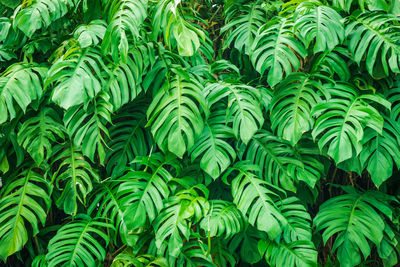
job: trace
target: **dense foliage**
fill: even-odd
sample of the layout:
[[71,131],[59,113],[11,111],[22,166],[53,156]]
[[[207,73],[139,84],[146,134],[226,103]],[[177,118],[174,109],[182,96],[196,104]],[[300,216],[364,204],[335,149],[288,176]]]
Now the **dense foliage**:
[[399,180],[400,152],[400,1],[396,0],[225,0],[0,0],[0,257],[7,266],[250,266],[393,266],[400,263]]

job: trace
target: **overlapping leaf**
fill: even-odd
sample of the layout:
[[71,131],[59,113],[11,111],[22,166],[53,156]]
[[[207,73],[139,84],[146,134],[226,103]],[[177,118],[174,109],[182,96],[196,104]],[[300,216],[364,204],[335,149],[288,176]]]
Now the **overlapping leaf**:
[[227,100],[227,107],[226,116],[228,121],[232,120],[232,125],[233,131],[236,137],[241,139],[245,143],[247,144],[256,131],[261,128],[264,120],[260,103],[260,93],[257,89],[250,86],[232,84],[224,82],[217,83],[213,83],[207,86],[204,90],[208,104],[211,108],[215,104],[224,100]]
[[25,112],[28,106],[32,101],[40,98],[43,92],[42,81],[45,77],[47,69],[45,66],[32,63],[31,64],[25,63],[17,63],[12,65],[4,71],[0,77],[0,124],[1,124],[16,117],[17,113],[15,109],[16,104]]
[[319,138],[318,144],[321,150],[326,149],[328,155],[334,159],[337,164],[359,154],[362,149],[361,140],[364,134],[364,128],[368,127],[379,133],[382,133],[383,119],[375,107],[368,103],[378,104],[386,108],[390,108],[390,103],[380,96],[371,94],[364,94],[360,95],[350,84],[342,83],[338,83],[335,85],[329,85],[328,89],[332,97],[324,103],[319,104],[313,108],[313,113],[317,118],[312,134],[314,139]]
[[293,31],[294,24],[291,18],[283,18],[277,17],[260,28],[259,33],[253,43],[251,57],[255,69],[262,75],[267,71],[267,80],[269,85],[272,86],[276,85],[286,75],[290,74],[293,70],[295,71],[299,70],[301,63],[299,59],[304,58],[308,54],[303,43],[295,38]]
[[[28,169],[16,175],[6,186],[2,188],[0,203],[0,256],[3,261],[7,261],[7,257],[21,250],[26,243],[31,235],[35,236],[39,231],[39,224],[44,225],[47,217],[47,210],[50,208],[51,202],[50,196],[51,192],[50,186],[41,173],[41,170]],[[28,225],[32,231],[28,230]]]
[[181,158],[184,153],[194,145],[195,138],[201,134],[204,126],[202,110],[207,111],[205,99],[202,93],[202,85],[193,77],[185,77],[179,72],[173,76],[171,81],[166,82],[161,90],[157,93],[147,111],[148,123],[147,125],[151,126],[151,131],[156,142],[163,151],[168,151],[172,152]]

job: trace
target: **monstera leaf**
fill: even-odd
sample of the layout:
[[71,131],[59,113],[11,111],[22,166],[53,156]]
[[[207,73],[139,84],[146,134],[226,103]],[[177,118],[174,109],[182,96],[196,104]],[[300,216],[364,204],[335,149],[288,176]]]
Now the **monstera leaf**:
[[347,188],[348,193],[330,199],[321,205],[318,214],[314,219],[314,223],[317,227],[318,231],[324,230],[322,236],[325,244],[330,237],[336,236],[333,246],[333,250],[337,252],[337,256],[342,266],[357,266],[361,261],[361,254],[365,258],[369,256],[371,252],[371,244],[379,246],[384,234],[385,224],[385,215],[390,219],[392,216],[392,211],[387,200],[391,199],[381,193],[368,191],[363,193],[358,193],[352,188]]
[[54,158],[52,164],[59,167],[53,175],[53,180],[55,180],[56,187],[62,192],[56,203],[62,209],[68,214],[76,215],[78,210],[79,203],[86,203],[86,196],[92,191],[94,182],[99,180],[99,176],[82,155],[77,147],[71,142],[66,142],[55,147],[53,152]]
[[343,19],[334,9],[327,6],[320,5],[312,8],[303,13],[298,14],[298,18],[295,23],[295,29],[300,31],[299,32],[306,41],[308,47],[312,41],[315,41],[314,48],[313,47],[314,53],[322,52],[328,50],[332,50],[337,45],[342,43],[345,37],[345,32],[343,24]]
[[72,266],[83,266],[85,265],[92,266],[96,264],[96,260],[103,261],[106,255],[105,247],[109,241],[107,234],[103,231],[107,228],[113,228],[110,224],[104,222],[100,219],[92,219],[86,215],[77,216],[78,219],[68,223],[59,229],[54,237],[50,241],[48,247],[49,252],[47,253],[46,258],[49,266],[57,266],[61,265]]
[[210,212],[200,223],[201,228],[206,232],[206,234],[212,237],[223,237],[227,238],[231,237],[242,230],[245,224],[245,221],[241,212],[233,203],[227,201],[219,200],[210,201]]
[[350,84],[342,83],[338,83],[335,85],[329,85],[328,91],[332,97],[327,102],[318,104],[314,107],[312,112],[317,118],[312,134],[314,139],[319,138],[318,144],[321,150],[327,149],[327,154],[334,159],[337,164],[359,154],[362,149],[361,141],[364,134],[364,127],[368,127],[381,134],[383,125],[383,118],[372,104],[378,104],[390,109],[390,103],[380,96],[371,94],[364,94],[360,95]]
[[262,75],[267,71],[267,81],[270,86],[274,86],[281,81],[284,76],[290,74],[292,70],[297,71],[300,67],[301,63],[299,58],[304,58],[307,54],[304,44],[295,38],[293,31],[294,24],[292,18],[284,18],[276,17],[262,27],[253,43],[251,57],[255,69]]
[[227,141],[234,136],[231,128],[225,125],[225,114],[224,110],[218,110],[213,112],[212,112],[206,123],[202,133],[198,138],[196,142],[190,151],[191,156],[193,160],[200,157],[200,167],[211,176],[215,179],[219,177],[230,165],[232,161],[236,158],[236,153],[232,147]]
[[396,73],[400,73],[400,47],[398,43],[400,36],[400,30],[395,26],[393,31],[391,30],[393,23],[399,23],[399,18],[392,15],[376,12],[366,12],[352,18],[352,22],[347,25],[346,30],[346,34],[349,41],[349,49],[352,54],[354,61],[358,64],[365,60],[367,70],[371,76],[379,78],[381,77],[388,76],[390,70]]
[[360,158],[362,165],[366,166],[367,169],[371,176],[371,178],[375,185],[379,188],[380,185],[392,175],[394,166],[396,166],[398,170],[400,166],[400,144],[397,137],[400,136],[399,129],[399,124],[393,120],[387,117],[384,117],[385,121],[383,126],[382,135],[371,129],[366,129],[363,140],[362,141],[363,149],[360,154]]
[[24,147],[34,160],[38,165],[44,160],[49,158],[52,154],[52,143],[56,143],[58,138],[63,140],[65,130],[63,126],[60,121],[59,115],[56,110],[50,107],[45,107],[47,108],[40,109],[39,113],[35,116],[33,116],[24,122],[22,126],[18,132],[18,143]]
[[43,90],[42,81],[45,77],[47,71],[47,67],[32,63],[31,64],[25,63],[17,63],[12,65],[3,72],[0,77],[0,124],[1,124],[16,117],[15,103],[25,112],[28,106],[31,102],[40,98]]
[[171,81],[166,82],[161,90],[157,93],[147,111],[148,123],[155,140],[163,151],[169,151],[175,154],[179,157],[182,157],[184,153],[194,145],[195,138],[200,135],[203,129],[203,118],[201,110],[207,111],[205,100],[202,91],[202,86],[193,76],[192,80],[189,76],[184,75],[179,71],[173,77]]
[[141,25],[147,16],[147,8],[148,0],[126,0],[122,1],[114,0],[105,0],[106,16],[108,24],[102,45],[102,52],[107,55],[111,55],[114,61],[119,61],[120,59],[124,62],[126,62],[128,57],[129,45],[128,41],[130,36],[138,40]]
[[293,146],[297,143],[305,132],[307,132],[313,127],[314,121],[311,115],[312,108],[323,100],[322,95],[325,99],[329,98],[329,94],[325,88],[317,81],[312,78],[315,78],[303,73],[293,73],[287,77],[277,86],[271,101],[271,113],[272,129],[277,132],[278,136],[289,141]]
[[45,85],[49,86],[50,84],[54,86],[52,98],[53,101],[65,109],[69,109],[70,107],[84,103],[86,104],[95,97],[95,96],[101,89],[104,82],[102,75],[102,70],[106,68],[99,50],[90,46],[82,50],[79,46],[72,46],[66,53],[54,62],[48,73],[48,76]]
[[221,29],[221,33],[227,33],[227,38],[224,44],[225,48],[229,47],[233,43],[235,48],[248,54],[249,54],[254,40],[257,35],[258,30],[266,21],[266,19],[263,8],[260,1],[256,1],[249,4],[243,5],[239,2],[236,4],[230,6],[226,11],[226,18],[227,22]]
[[[50,207],[51,201],[50,197],[51,189],[49,184],[41,173],[43,170],[28,169],[21,172],[14,177],[9,184],[2,188],[0,204],[0,256],[3,261],[7,261],[7,257],[21,250],[28,240],[31,235],[35,236],[39,231],[39,224],[44,225],[47,217],[47,211]],[[28,231],[28,225],[32,231]]]
[[248,162],[239,162],[226,173],[224,178],[231,173],[235,173],[235,177],[232,183],[232,189],[233,203],[235,203],[240,211],[245,215],[251,225],[255,226],[259,230],[264,231],[273,239],[281,234],[287,223],[286,219],[282,215],[275,203],[276,201],[284,191],[273,185],[259,178],[251,172],[251,166],[247,166]]
[[237,85],[224,82],[217,83],[213,83],[204,88],[207,101],[210,106],[227,98],[227,111],[226,115],[228,120],[232,119],[232,126],[235,136],[247,144],[256,131],[261,128],[264,121],[262,114],[262,111],[260,103],[260,94],[257,89],[249,86]]

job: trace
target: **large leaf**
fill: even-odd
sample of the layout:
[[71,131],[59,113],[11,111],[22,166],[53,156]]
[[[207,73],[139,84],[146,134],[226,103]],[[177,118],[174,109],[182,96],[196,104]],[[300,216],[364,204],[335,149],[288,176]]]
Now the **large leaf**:
[[337,164],[343,161],[359,154],[362,149],[361,141],[364,134],[364,127],[368,127],[379,133],[382,133],[383,119],[377,110],[370,103],[379,104],[386,108],[390,108],[390,103],[379,95],[367,94],[360,95],[350,84],[344,83],[338,83],[335,85],[329,85],[328,89],[332,97],[324,103],[321,103],[314,107],[312,112],[317,118],[312,134],[315,140],[319,135],[318,145],[321,151],[326,148],[328,155],[334,159]]
[[254,42],[252,48],[251,58],[256,70],[262,75],[267,71],[268,71],[267,81],[270,86],[274,86],[286,75],[290,74],[293,70],[296,71],[300,68],[301,64],[299,58],[305,58],[307,52],[302,42],[296,39],[293,32],[293,22],[291,18],[283,18],[277,17],[269,22],[259,29],[259,33]]
[[260,103],[261,101],[261,97],[260,93],[257,89],[250,86],[233,84],[222,82],[209,84],[204,90],[207,101],[210,107],[223,100],[227,100],[227,109],[226,116],[228,121],[232,120],[232,125],[233,131],[236,137],[241,139],[245,143],[247,144],[256,131],[261,128],[264,120]]
[[311,217],[306,208],[300,201],[297,197],[288,197],[277,203],[277,205],[281,211],[282,215],[287,219],[287,225],[283,232],[283,241],[288,243],[296,241],[311,241],[312,236],[311,221]]
[[25,112],[28,106],[32,101],[40,98],[42,94],[42,80],[44,79],[47,68],[41,65],[24,63],[17,63],[12,65],[3,72],[0,77],[0,124],[1,124],[16,117],[15,103]]
[[295,29],[299,31],[303,38],[305,38],[308,47],[315,39],[314,49],[313,49],[314,53],[323,52],[327,50],[332,50],[334,47],[343,42],[345,36],[345,32],[343,24],[343,18],[332,8],[327,6],[319,5],[305,11],[306,12],[301,12],[301,7],[295,25]]
[[65,225],[58,230],[56,235],[50,240],[48,247],[48,251],[46,258],[49,267],[58,266],[95,266],[97,261],[104,261],[106,254],[105,248],[109,241],[109,239],[103,228],[113,228],[110,224],[104,222],[100,219],[92,219],[85,215],[83,215],[78,217],[78,219],[70,222]]
[[190,151],[192,161],[197,158],[201,157],[200,163],[200,167],[211,176],[215,179],[219,177],[230,165],[232,161],[236,158],[236,152],[228,142],[228,139],[234,136],[232,129],[225,125],[225,112],[223,109],[219,109],[212,112],[206,123],[202,133],[198,138],[196,142]]
[[107,180],[95,185],[95,189],[93,191],[90,205],[88,209],[88,214],[92,214],[96,217],[108,219],[110,223],[114,226],[115,232],[113,235],[113,241],[117,244],[118,236],[123,243],[130,246],[134,245],[137,238],[131,231],[132,229],[128,228],[124,213],[129,204],[134,201],[134,194],[128,194],[136,190],[130,183],[122,185],[125,182],[121,179],[117,179],[115,180]]
[[100,92],[96,98],[86,108],[83,106],[75,106],[69,109],[66,112],[64,116],[64,123],[68,133],[76,147],[81,147],[83,154],[89,158],[93,162],[95,162],[95,157],[97,154],[100,164],[103,164],[106,156],[106,140],[109,136],[108,130],[106,126],[107,123],[111,123],[111,118],[112,106],[109,100],[109,96],[104,92]]
[[211,200],[210,203],[210,212],[207,216],[202,219],[200,223],[200,227],[204,230],[207,236],[214,237],[216,236],[219,237],[229,238],[238,233],[244,228],[245,222],[244,218],[240,210],[236,206],[236,205],[230,202],[222,200]]
[[382,239],[385,227],[385,216],[391,219],[392,215],[392,211],[386,200],[385,196],[378,192],[368,191],[364,193],[358,193],[352,188],[347,188],[348,193],[329,199],[321,205],[318,214],[314,219],[314,223],[317,227],[317,231],[324,230],[322,236],[325,244],[329,238],[336,235],[332,250],[337,252],[337,256],[342,266],[351,267],[358,265],[361,261],[361,254],[365,258],[369,256],[371,252],[371,242],[378,247]]
[[127,55],[126,62],[118,62],[117,64],[113,63],[109,65],[110,73],[109,71],[108,89],[111,100],[115,110],[119,109],[122,106],[135,99],[142,91],[147,89],[144,85],[143,77],[148,71],[150,72],[149,68],[154,67],[155,60],[154,49],[151,45],[146,46],[142,45],[130,50],[130,51]]
[[399,124],[393,120],[385,116],[385,121],[383,126],[382,135],[373,130],[368,128],[365,132],[364,137],[362,140],[363,149],[360,154],[361,163],[366,167],[371,176],[371,179],[378,188],[387,179],[392,176],[394,166],[397,166],[396,170],[400,168],[400,145],[399,140],[400,134],[399,129]]
[[348,65],[350,61],[349,58],[349,54],[347,49],[343,47],[337,47],[332,50],[328,50],[321,53],[318,56],[313,62],[311,72],[312,73],[317,75],[320,74],[325,75],[321,78],[326,79],[326,75],[330,77],[330,78],[334,78],[335,73],[341,81],[347,81],[351,78],[350,70]]
[[278,243],[274,241],[270,240],[261,240],[258,245],[261,253],[264,254],[265,252],[265,258],[267,262],[270,266],[282,266],[305,267],[310,267],[317,266],[317,258],[318,254],[313,243],[310,241],[294,241],[289,243],[281,242]]
[[313,127],[314,121],[311,115],[312,108],[323,100],[322,95],[329,99],[329,94],[323,86],[311,76],[304,73],[293,73],[287,77],[277,86],[272,99],[271,106],[271,113],[272,129],[282,138],[289,141],[293,146],[297,143],[305,132],[308,132]]
[[49,71],[45,86],[54,85],[52,100],[53,101],[65,109],[69,109],[70,107],[84,103],[87,103],[94,98],[96,94],[100,91],[104,83],[102,76],[102,70],[106,69],[100,53],[97,48],[89,47],[82,49],[78,46],[73,46],[68,49],[66,53],[54,62]]
[[106,29],[106,25],[105,21],[101,20],[94,20],[89,23],[90,24],[85,25],[81,25],[77,27],[74,31],[74,38],[78,41],[81,48],[85,48],[90,46],[99,44],[99,42],[103,39]]
[[226,176],[232,173],[235,173],[235,177],[232,183],[232,189],[233,203],[235,203],[240,211],[245,215],[251,225],[255,226],[259,231],[264,231],[273,239],[279,235],[287,225],[287,221],[282,215],[275,202],[284,191],[277,187],[259,178],[251,172],[250,166],[247,166],[248,162],[239,162],[226,173]]
[[128,59],[129,43],[130,38],[138,39],[141,25],[147,16],[147,0],[105,0],[106,16],[108,24],[102,45],[102,52],[107,55],[111,55],[114,61],[119,61],[121,58],[125,63]]
[[167,81],[154,98],[147,111],[147,116],[149,120],[147,125],[151,125],[151,131],[156,142],[163,151],[168,151],[172,152],[181,158],[184,153],[194,145],[195,138],[201,134],[204,124],[201,109],[206,110],[206,106],[204,97],[202,93],[202,85],[193,77],[184,77],[185,75],[179,72],[173,76],[172,81]]
[[68,9],[74,7],[74,0],[67,0],[63,1],[53,0],[36,0],[32,1],[24,1],[25,3],[19,6],[16,10],[14,25],[18,27],[24,34],[30,37],[39,29],[45,29],[54,21],[66,15],[68,11]]
[[113,124],[109,129],[110,138],[107,144],[108,148],[106,156],[106,168],[108,173],[115,177],[121,175],[127,166],[134,160],[136,156],[143,156],[148,155],[154,142],[152,136],[144,127],[146,123],[146,118],[145,111],[147,107],[146,103],[143,101],[138,101],[123,108],[112,118]]
[[[50,197],[51,191],[50,186],[41,173],[33,169],[28,169],[13,177],[10,183],[3,187],[0,202],[0,256],[3,261],[6,261],[7,257],[21,250],[26,243],[31,235],[35,236],[39,231],[39,222],[44,226],[47,215],[47,211],[50,207],[51,201]],[[32,232],[27,228],[28,224]]]
[[18,132],[18,142],[31,156],[38,165],[44,160],[49,158],[52,154],[52,150],[53,144],[57,142],[57,138],[62,140],[64,137],[64,128],[61,123],[59,115],[55,109],[51,107],[44,107],[39,110],[38,114],[33,115],[24,122]]
[[160,267],[168,267],[168,263],[166,259],[162,257],[155,257],[151,255],[136,255],[127,249],[126,249],[115,257],[110,267],[140,267],[145,266]]
[[249,54],[253,42],[257,34],[259,28],[266,22],[265,11],[262,7],[259,1],[257,1],[252,3],[244,5],[240,3],[232,5],[225,11],[226,15],[226,19],[227,23],[221,28],[221,33],[227,32],[227,38],[224,44],[225,48],[230,46],[233,42],[235,48],[242,52]]
[[167,248],[169,257],[175,258],[179,255],[183,248],[183,241],[189,239],[190,235],[190,222],[194,217],[197,221],[208,212],[209,205],[208,204],[204,197],[200,196],[196,193],[184,190],[184,191],[179,193],[175,196],[170,197],[165,203],[165,207],[153,223],[156,234],[155,238],[157,248],[160,253],[162,250],[164,241],[168,240]]
[[[163,256],[168,259],[168,266],[183,267],[196,267],[200,266],[209,267],[218,267],[213,263],[213,259],[211,254],[207,254],[206,250],[208,249],[206,244],[205,244],[200,240],[189,240],[191,241],[184,242],[180,254],[176,257],[172,256],[168,254],[168,245],[165,241],[162,247],[162,251],[158,253],[158,254]],[[155,253],[152,249],[150,252]]]
[[57,201],[57,205],[67,213],[75,215],[77,212],[79,203],[86,204],[86,196],[92,191],[93,187],[92,183],[99,180],[98,174],[96,172],[85,159],[72,142],[56,146],[54,149],[54,159],[52,163],[54,166],[58,166],[56,171],[53,175],[53,180],[55,180],[56,186],[62,192]]
[[389,75],[389,70],[399,74],[400,70],[400,48],[399,44],[400,38],[400,27],[394,25],[400,21],[397,17],[379,12],[367,12],[360,15],[352,17],[352,22],[347,25],[346,30],[346,34],[349,41],[349,49],[352,54],[354,61],[360,64],[361,61],[365,59],[366,68],[370,75],[378,78]]
[[173,167],[179,171],[180,166],[176,162],[174,157],[170,155],[164,158],[161,154],[155,154],[148,157],[137,157],[135,162],[144,165],[145,169],[142,171],[130,171],[119,179],[127,181],[121,185],[119,190],[133,191],[132,192],[131,200],[124,214],[127,226],[131,229],[136,229],[145,226],[146,222],[152,223],[161,210],[164,206],[163,201],[169,197],[170,193],[170,189],[167,184],[173,177],[173,170],[167,170]]
[[287,141],[278,138],[268,131],[264,130],[260,130],[252,139],[248,145],[245,153],[244,158],[254,164],[259,166],[258,174],[268,182],[287,190],[296,192],[296,185],[303,176],[299,176],[297,172],[304,170],[304,163],[296,155],[294,150]]

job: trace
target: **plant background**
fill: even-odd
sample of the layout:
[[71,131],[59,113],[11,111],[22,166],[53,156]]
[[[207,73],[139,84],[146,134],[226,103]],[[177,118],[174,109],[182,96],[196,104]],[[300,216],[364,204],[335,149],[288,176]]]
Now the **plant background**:
[[394,266],[398,264],[399,251],[400,85],[400,2],[396,0],[276,0],[254,1],[186,0],[0,0],[0,257],[6,266],[353,266]]

